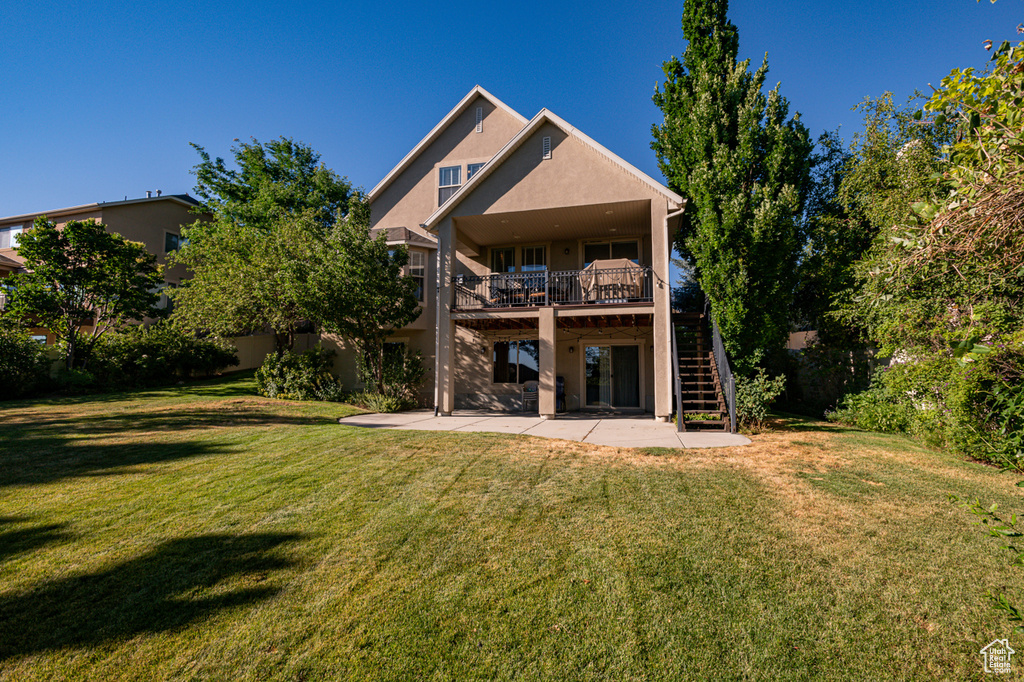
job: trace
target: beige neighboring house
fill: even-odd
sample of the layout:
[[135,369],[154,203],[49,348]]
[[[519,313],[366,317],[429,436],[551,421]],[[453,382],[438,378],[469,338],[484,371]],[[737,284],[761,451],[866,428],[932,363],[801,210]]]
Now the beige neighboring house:
[[[157,195],[120,201],[96,203],[0,218],[0,280],[21,269],[23,261],[17,254],[17,239],[21,233],[31,228],[37,217],[44,216],[59,227],[71,221],[83,221],[93,219],[105,225],[109,231],[117,233],[131,241],[143,242],[150,253],[156,255],[160,265],[166,265],[166,253],[176,249],[180,240],[181,227],[202,218],[191,211],[200,203],[186,194],[178,195]],[[187,269],[179,265],[164,271],[165,287],[177,287],[187,276]],[[44,329],[37,329],[32,332],[40,337],[46,335],[46,343],[54,343],[53,336]],[[161,296],[160,307],[167,306],[167,296]]]
[[[409,274],[422,279],[422,314],[413,324],[396,332],[391,340],[422,352],[430,372],[421,399],[446,414],[458,409],[520,410],[524,405],[524,388],[534,388],[540,414],[550,418],[563,408],[569,411],[605,410],[648,413],[664,421],[673,413],[673,372],[669,275],[670,244],[685,204],[684,200],[545,108],[528,120],[482,88],[476,87],[369,193],[373,229],[387,229],[389,241],[410,248]],[[353,363],[339,357],[343,381],[352,385],[345,368]]]

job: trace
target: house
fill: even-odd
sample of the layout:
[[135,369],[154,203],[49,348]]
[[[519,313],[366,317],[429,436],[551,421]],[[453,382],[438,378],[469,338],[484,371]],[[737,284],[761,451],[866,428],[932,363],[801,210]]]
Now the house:
[[609,410],[650,414],[663,421],[672,415],[675,370],[669,276],[671,242],[686,201],[545,108],[528,120],[481,87],[475,87],[369,193],[372,229],[387,230],[389,242],[407,245],[411,255],[407,273],[422,280],[422,314],[413,324],[395,332],[393,339],[423,353],[431,372],[422,399],[446,415],[457,409],[520,410],[524,386],[537,381],[540,416],[552,418],[563,405],[568,411]]
[[[0,218],[0,279],[22,268],[23,260],[17,254],[17,239],[22,232],[29,229],[37,217],[44,216],[59,227],[71,221],[84,221],[92,219],[105,225],[109,231],[118,233],[130,241],[142,242],[150,253],[156,255],[160,265],[165,265],[167,253],[176,249],[180,241],[181,227],[202,218],[191,211],[200,203],[186,194],[178,195],[161,195],[158,191],[155,196],[111,202],[102,202]],[[164,271],[165,287],[176,287],[188,276],[184,266],[178,265]],[[167,297],[162,297],[161,306],[167,306]],[[53,343],[52,335],[47,334],[47,343]],[[36,330],[40,337],[47,330]]]

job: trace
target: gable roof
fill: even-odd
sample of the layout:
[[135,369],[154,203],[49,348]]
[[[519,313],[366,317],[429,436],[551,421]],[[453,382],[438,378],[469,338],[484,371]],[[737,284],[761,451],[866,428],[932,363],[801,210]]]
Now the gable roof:
[[22,267],[21,263],[4,255],[0,254],[0,268],[9,269],[18,269]]
[[525,126],[527,119],[477,84],[386,176],[368,193],[367,198],[371,201],[383,191],[395,179],[433,142],[444,132],[455,119],[463,113],[478,96],[482,97],[487,100],[497,108],[502,110]]
[[428,230],[434,230],[437,224],[455,208],[460,202],[467,195],[509,157],[535,132],[545,123],[552,123],[567,135],[588,147],[648,188],[662,195],[680,209],[687,203],[683,198],[621,158],[580,131],[545,107],[490,160],[479,170],[446,202],[431,215],[422,226]]
[[0,218],[0,222],[15,221],[22,221],[44,215],[49,218],[118,206],[141,203],[161,201],[172,201],[191,208],[202,205],[199,201],[187,194],[163,195],[156,197],[151,197],[108,202],[100,202],[64,208],[36,212],[11,216]]
[[403,244],[432,249],[437,249],[436,240],[422,235],[411,230],[404,226],[401,227],[375,228],[371,230],[371,236],[376,237],[382,230],[386,231],[386,240],[389,245],[398,244]]

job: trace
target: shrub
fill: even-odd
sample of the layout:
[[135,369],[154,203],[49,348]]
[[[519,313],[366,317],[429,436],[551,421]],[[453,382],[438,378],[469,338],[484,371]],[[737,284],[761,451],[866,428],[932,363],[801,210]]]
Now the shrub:
[[275,354],[268,355],[261,367],[256,372],[257,391],[262,395],[272,398],[295,400],[342,401],[344,394],[340,384],[330,372],[335,352],[318,347],[299,354],[285,351],[279,355]]
[[[384,361],[384,380],[382,385],[378,386],[368,370],[364,361],[360,358],[358,369],[360,380],[367,386],[364,395],[378,395],[389,398],[388,405],[399,405],[396,409],[384,410],[371,407],[366,408],[382,412],[391,412],[416,407],[418,400],[417,389],[422,382],[426,372],[421,353],[412,351],[403,345],[389,345],[385,346]],[[377,405],[381,405],[380,399],[375,399]]]
[[761,428],[768,415],[769,407],[782,393],[785,388],[785,376],[779,375],[771,379],[763,368],[758,368],[756,373],[750,377],[737,377],[736,386],[736,403],[737,419],[744,426],[756,428]]
[[14,321],[0,316],[0,377],[4,377],[0,384],[0,399],[11,399],[34,394],[44,390],[50,384],[50,361],[47,356],[46,347],[32,340],[26,329]]
[[96,379],[93,373],[86,370],[78,369],[67,369],[62,366],[59,369],[55,378],[55,386],[59,392],[69,395],[81,395],[96,391]]
[[379,393],[365,392],[357,392],[348,397],[348,402],[373,412],[384,413],[390,413],[397,412],[410,408],[408,402],[395,397]]
[[200,339],[166,321],[160,321],[147,327],[137,326],[105,335],[94,349],[87,368],[95,377],[97,389],[111,389],[156,386],[194,377],[211,375],[239,362],[234,348],[227,343],[209,338]]
[[887,388],[879,384],[862,392],[845,396],[836,410],[827,414],[827,418],[831,421],[857,427],[862,429],[887,433],[905,433],[910,431],[914,418],[912,406],[895,399]]

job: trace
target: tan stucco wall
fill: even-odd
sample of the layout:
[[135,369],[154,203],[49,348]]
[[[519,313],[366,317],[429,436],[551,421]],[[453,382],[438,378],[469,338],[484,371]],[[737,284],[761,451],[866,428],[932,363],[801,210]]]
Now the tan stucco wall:
[[[456,331],[455,356],[455,408],[472,407],[497,410],[518,409],[522,389],[518,384],[493,384],[493,343],[499,341],[539,338],[539,329],[513,332],[480,332],[457,326]],[[566,407],[568,411],[578,411],[584,407],[584,371],[583,348],[588,345],[621,344],[634,344],[640,346],[642,377],[640,392],[642,404],[647,412],[654,412],[655,374],[652,327],[644,327],[635,333],[619,330],[606,330],[602,335],[592,328],[556,331],[554,375],[565,378]]]
[[[191,224],[200,218],[196,215],[191,213],[189,208],[174,201],[158,201],[123,205],[106,208],[102,211],[102,221],[110,231],[118,233],[129,240],[144,243],[150,253],[157,255],[158,261],[162,266],[166,263],[165,236],[168,232],[181,236],[181,226]],[[178,265],[164,272],[165,281],[177,284],[188,277],[186,267]]]
[[[617,202],[649,198],[664,201],[663,196],[630,175],[590,147],[564,133],[557,126],[546,124],[541,126],[454,208],[450,216],[472,215]],[[550,159],[542,159],[541,147],[544,136],[551,137],[552,152]]]
[[[423,357],[423,364],[427,371],[423,383],[419,388],[420,404],[425,407],[434,405],[434,340],[433,328],[428,331],[423,331],[406,329],[397,332],[388,340],[404,342],[410,350],[420,352]],[[347,346],[339,336],[323,333],[319,338],[320,345],[336,352],[333,369],[333,373],[337,376],[345,389],[354,390],[363,389],[363,384],[358,379],[356,356],[355,350]]]
[[[466,164],[486,162],[522,128],[522,123],[502,109],[497,108],[482,96],[477,96],[461,114],[455,118],[438,138],[420,152],[419,156],[371,202],[371,226],[376,227],[396,227],[403,226],[416,230],[438,207],[438,168],[447,166],[462,165],[462,183],[466,182]],[[476,133],[476,109],[483,106],[482,132]]]

